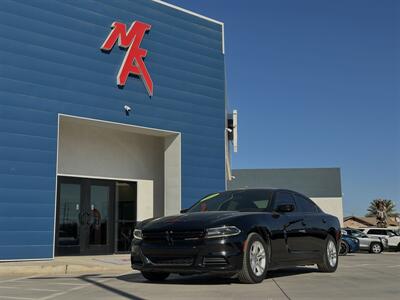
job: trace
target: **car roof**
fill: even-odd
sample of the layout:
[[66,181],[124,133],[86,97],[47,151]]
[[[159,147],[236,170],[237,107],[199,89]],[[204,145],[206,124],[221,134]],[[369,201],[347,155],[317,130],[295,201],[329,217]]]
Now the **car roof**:
[[372,229],[387,230],[392,230],[394,229],[387,228],[373,227],[364,227],[360,229],[364,229],[367,230]]
[[251,191],[265,191],[269,192],[284,191],[300,194],[302,193],[296,191],[283,188],[241,188],[239,189],[229,190],[221,192],[219,193],[228,192],[234,192]]

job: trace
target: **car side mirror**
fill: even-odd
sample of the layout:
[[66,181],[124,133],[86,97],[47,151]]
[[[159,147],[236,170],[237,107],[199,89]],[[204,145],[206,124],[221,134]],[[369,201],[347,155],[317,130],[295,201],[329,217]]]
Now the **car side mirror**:
[[281,204],[283,205],[278,205],[277,210],[279,212],[285,213],[294,211],[294,205],[292,204]]
[[187,212],[189,210],[187,209],[181,209],[180,212],[182,214]]

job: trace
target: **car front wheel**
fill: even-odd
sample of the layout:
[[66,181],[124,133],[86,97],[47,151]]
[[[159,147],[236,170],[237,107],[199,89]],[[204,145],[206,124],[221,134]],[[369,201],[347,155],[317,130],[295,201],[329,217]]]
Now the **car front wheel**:
[[259,283],[263,281],[267,272],[268,267],[269,251],[268,245],[260,235],[256,233],[251,233],[247,238],[246,242],[246,246],[244,250],[242,270],[238,273],[238,277],[241,283]]
[[344,256],[348,254],[349,252],[349,246],[346,242],[342,241],[341,242],[340,246],[340,250],[339,254]]
[[323,254],[322,263],[321,263],[317,265],[320,272],[335,272],[337,268],[338,264],[338,256],[337,245],[335,241],[331,235],[329,235],[325,243],[325,250]]

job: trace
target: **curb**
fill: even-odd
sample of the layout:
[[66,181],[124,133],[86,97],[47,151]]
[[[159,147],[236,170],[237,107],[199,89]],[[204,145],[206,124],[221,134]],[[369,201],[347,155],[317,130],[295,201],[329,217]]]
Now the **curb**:
[[80,274],[89,273],[91,274],[100,272],[115,273],[119,273],[133,271],[129,265],[121,265],[113,267],[111,266],[96,266],[76,265],[72,264],[50,265],[42,265],[34,266],[30,265],[24,266],[0,266],[0,275],[57,275]]

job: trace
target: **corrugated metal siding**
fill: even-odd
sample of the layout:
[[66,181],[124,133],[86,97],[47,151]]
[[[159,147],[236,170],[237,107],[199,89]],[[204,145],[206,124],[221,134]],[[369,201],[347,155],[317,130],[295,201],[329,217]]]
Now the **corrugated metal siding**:
[[[0,259],[39,258],[51,257],[53,249],[53,230],[56,171],[57,114],[61,113],[111,121],[182,132],[182,206],[186,207],[205,193],[224,189],[225,183],[224,150],[225,101],[224,57],[222,53],[222,29],[220,25],[149,0],[87,1],[64,0],[20,1],[2,0],[0,15]],[[154,83],[154,96],[150,99],[140,79],[130,77],[124,89],[116,87],[116,75],[126,52],[116,47],[108,54],[101,52],[100,47],[109,33],[112,21],[121,21],[129,26],[135,19],[151,24],[152,28],[140,45],[149,51],[145,61]],[[126,117],[122,108],[126,104],[134,109],[132,116]]]

